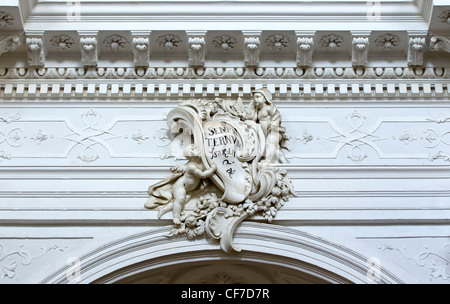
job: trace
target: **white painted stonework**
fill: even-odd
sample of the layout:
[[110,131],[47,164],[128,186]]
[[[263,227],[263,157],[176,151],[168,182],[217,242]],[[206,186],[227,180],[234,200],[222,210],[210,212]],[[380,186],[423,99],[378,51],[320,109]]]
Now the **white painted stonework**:
[[[334,283],[448,284],[450,280],[450,4],[446,0],[355,1],[119,1],[7,0],[0,3],[0,284],[123,283]],[[144,208],[150,197],[148,188],[172,174],[170,169],[187,163],[178,140],[167,123],[176,109],[189,100],[200,100],[207,106],[220,99],[229,105],[239,101],[246,110],[254,101],[255,90],[267,89],[286,129],[287,149],[283,152],[288,162],[277,162],[276,167],[285,171],[295,191],[270,220],[260,215],[249,217],[233,226],[232,245],[241,251],[229,250],[209,234],[167,236],[176,223],[171,209],[159,219],[158,210]],[[235,195],[247,195],[238,186]]]

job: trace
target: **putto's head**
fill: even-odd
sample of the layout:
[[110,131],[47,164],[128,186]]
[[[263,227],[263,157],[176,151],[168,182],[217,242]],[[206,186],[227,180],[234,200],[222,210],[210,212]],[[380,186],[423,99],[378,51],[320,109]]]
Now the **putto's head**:
[[195,145],[194,144],[190,144],[186,146],[183,151],[184,156],[188,159],[191,159],[196,157],[200,157],[201,155],[200,149]]
[[260,89],[253,91],[254,95],[254,99],[255,103],[259,105],[268,104],[272,103],[272,96],[271,92],[267,89],[265,88],[261,88],[263,89]]

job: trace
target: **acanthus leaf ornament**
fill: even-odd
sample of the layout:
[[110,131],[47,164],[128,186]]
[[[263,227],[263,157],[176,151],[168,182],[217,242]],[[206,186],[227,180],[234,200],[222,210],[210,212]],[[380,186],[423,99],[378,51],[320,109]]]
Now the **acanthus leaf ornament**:
[[150,51],[150,47],[149,38],[147,37],[134,37],[133,40],[133,46],[134,62],[135,66],[140,67],[146,67],[149,65]]
[[304,66],[304,67],[308,67],[312,66],[314,47],[314,37],[308,37],[298,36],[297,41],[297,66],[301,67]]
[[49,137],[48,135],[42,132],[42,130],[38,130],[38,133],[32,137],[30,139],[36,142],[40,143],[47,140]]
[[7,279],[13,279],[16,275],[17,270],[16,269],[20,263],[24,266],[30,265],[33,261],[42,257],[51,251],[59,251],[63,252],[68,247],[62,247],[58,245],[46,246],[41,247],[41,252],[37,255],[32,254],[30,251],[26,250],[21,245],[18,249],[11,251],[7,250],[6,244],[0,243],[0,281]]
[[445,36],[435,35],[437,36],[432,36],[430,39],[430,49],[434,51],[441,51],[445,52],[450,53],[450,36]]
[[256,67],[259,65],[260,57],[260,38],[259,33],[244,33],[244,56],[245,66],[248,67]]
[[356,67],[365,67],[367,64],[368,60],[369,38],[367,37],[354,37],[352,43],[353,47],[352,54],[352,65]]
[[145,142],[145,141],[150,139],[151,138],[147,135],[143,133],[141,129],[139,129],[138,132],[132,135],[131,138],[139,144],[141,144]]
[[18,113],[14,114],[16,115],[4,114],[0,115],[0,122],[3,122],[9,124],[12,122],[17,121],[21,119],[21,115]]
[[204,66],[205,62],[205,56],[206,52],[205,48],[206,46],[205,39],[205,35],[202,33],[196,33],[192,35],[189,35],[188,42],[188,53],[189,57],[188,62],[189,62],[189,66],[194,67],[200,67]]
[[8,153],[4,151],[0,151],[0,159],[11,160],[12,157],[10,153],[9,155]]
[[19,36],[1,36],[0,39],[0,55],[10,51],[14,51],[18,47],[22,44],[21,43]]
[[241,222],[251,217],[265,220],[271,222],[285,203],[294,194],[294,190],[285,170],[279,168],[276,164],[288,162],[282,149],[287,149],[286,144],[288,139],[281,124],[281,115],[272,101],[272,94],[265,88],[254,91],[254,99],[246,110],[241,99],[234,101],[217,98],[213,101],[191,99],[182,103],[168,114],[167,121],[169,128],[183,138],[184,148],[183,153],[188,162],[183,166],[176,166],[171,169],[172,175],[149,187],[150,197],[145,205],[146,208],[159,210],[159,218],[172,211],[174,225],[167,236],[172,237],[185,234],[189,240],[205,233],[210,237],[220,241],[221,248],[226,252],[234,252],[242,250],[233,244],[233,233]]
[[3,11],[0,11],[0,27],[8,27],[13,25],[14,23],[14,17],[11,15]]
[[30,66],[37,67],[43,67],[45,64],[46,59],[45,56],[43,37],[30,37],[26,39],[27,50],[28,58],[28,62]]
[[97,37],[93,36],[86,36],[80,38],[81,50],[82,60],[82,64],[87,67],[96,66],[97,66],[98,62],[98,58]]
[[446,10],[446,11],[441,12],[438,17],[437,19],[441,22],[441,23],[450,25],[450,10]]
[[302,134],[302,136],[295,137],[296,140],[300,140],[301,141],[305,144],[306,144],[314,139],[314,137],[310,134],[309,134],[307,130],[304,130]]
[[386,250],[399,252],[402,256],[408,260],[414,261],[416,265],[420,267],[424,267],[428,266],[429,270],[430,280],[437,279],[448,280],[450,277],[450,243],[446,243],[440,253],[432,250],[429,246],[424,247],[424,248],[413,256],[406,252],[407,247],[398,248],[390,244],[384,244],[379,247],[379,250],[385,251]]
[[423,65],[423,54],[425,47],[426,41],[426,37],[411,37],[409,41],[408,61],[408,65],[411,66],[419,66]]

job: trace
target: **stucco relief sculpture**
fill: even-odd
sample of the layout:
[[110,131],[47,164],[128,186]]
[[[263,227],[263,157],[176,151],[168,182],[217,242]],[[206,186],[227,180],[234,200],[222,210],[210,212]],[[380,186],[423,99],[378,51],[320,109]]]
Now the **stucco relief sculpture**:
[[150,197],[145,205],[146,208],[159,210],[159,218],[170,211],[173,215],[173,225],[168,236],[172,237],[183,234],[192,239],[205,233],[210,237],[220,241],[222,249],[227,252],[240,251],[232,242],[234,230],[243,220],[251,218],[264,220],[271,222],[294,191],[286,171],[277,165],[288,162],[283,152],[288,139],[282,126],[281,114],[273,103],[271,93],[266,89],[254,90],[254,99],[246,110],[241,99],[234,101],[217,98],[213,101],[199,100],[190,100],[183,102],[168,114],[167,121],[172,131],[183,144],[183,155],[189,161],[183,166],[176,166],[171,169],[172,175],[149,187]]

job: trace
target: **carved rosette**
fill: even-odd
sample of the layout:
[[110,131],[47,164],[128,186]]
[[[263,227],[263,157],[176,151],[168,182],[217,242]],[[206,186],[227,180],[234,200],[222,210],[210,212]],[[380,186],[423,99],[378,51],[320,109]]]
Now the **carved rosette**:
[[387,34],[381,35],[376,38],[374,42],[376,47],[380,49],[389,50],[391,50],[397,47],[400,43],[400,38],[396,35],[388,33]]
[[320,40],[320,44],[323,49],[332,50],[336,50],[342,47],[343,41],[344,43],[344,38],[338,35],[330,34],[331,35],[326,35],[321,38]]
[[114,51],[118,51],[127,47],[129,43],[127,39],[121,35],[113,34],[114,35],[107,36],[103,41],[103,43],[105,47]]
[[53,36],[50,41],[51,44],[55,49],[63,51],[67,50],[71,48],[75,42],[73,38],[67,35],[63,34],[61,35]]
[[441,23],[450,25],[450,10],[446,10],[446,11],[441,12],[438,17],[439,22],[441,22]]
[[266,38],[265,42],[267,46],[273,49],[280,50],[289,46],[290,41],[289,37],[279,34],[276,35],[271,35]]
[[[185,148],[184,153],[189,162],[185,165],[172,168],[172,175],[149,188],[150,197],[144,207],[159,210],[159,218],[172,210],[174,217],[174,225],[167,236],[172,237],[184,234],[190,239],[206,234],[211,238],[219,241],[222,249],[226,252],[237,252],[241,250],[233,244],[233,233],[242,221],[252,218],[270,222],[276,217],[277,213],[294,193],[293,188],[286,171],[277,166],[283,159],[281,150],[285,147],[284,142],[273,142],[273,138],[285,140],[284,129],[281,125],[281,117],[272,102],[270,92],[265,89],[254,92],[266,102],[262,108],[252,103],[246,111],[241,100],[231,101],[218,98],[214,101],[198,100],[190,100],[183,102],[168,114],[167,121],[169,127],[179,140],[175,147],[183,142]],[[271,127],[258,120],[256,111],[261,110],[266,111],[265,107],[272,107]],[[271,147],[279,144],[278,158],[272,158]],[[188,150],[186,155],[186,147],[192,147]],[[198,149],[199,153],[191,152]],[[193,188],[189,185],[199,185]]]
[[14,21],[14,17],[11,15],[3,11],[0,11],[0,27],[8,27],[13,25]]
[[236,38],[226,35],[222,35],[214,38],[212,41],[213,46],[219,49],[221,49],[225,51],[228,51],[236,47],[236,42],[237,44]]
[[159,47],[167,50],[171,50],[176,48],[180,45],[182,41],[180,37],[176,35],[170,34],[164,34],[166,35],[162,35],[157,38],[156,42]]

